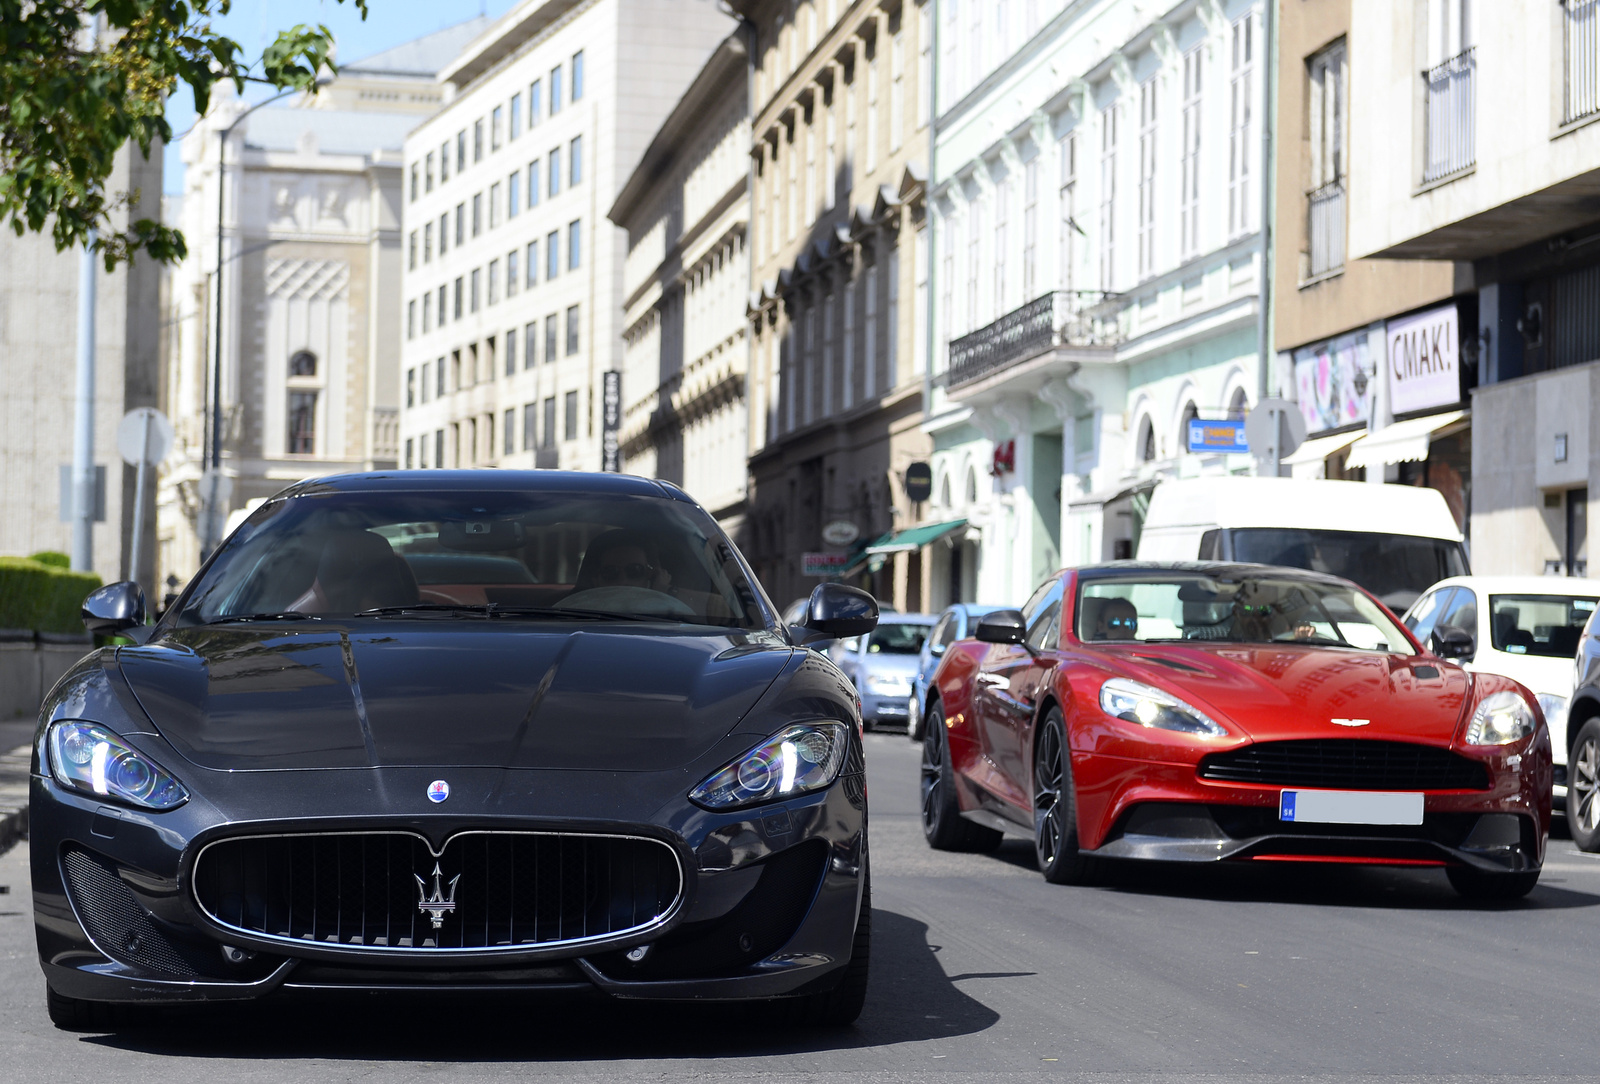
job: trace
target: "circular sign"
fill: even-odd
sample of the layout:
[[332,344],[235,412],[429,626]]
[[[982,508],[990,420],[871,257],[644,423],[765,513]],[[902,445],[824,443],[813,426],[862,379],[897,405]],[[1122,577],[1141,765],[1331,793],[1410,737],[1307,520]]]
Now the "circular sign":
[[931,466],[926,462],[919,461],[911,463],[907,468],[904,477],[904,487],[907,498],[914,503],[920,503],[927,500],[932,491],[933,477]]
[[429,784],[426,794],[430,801],[436,804],[441,803],[449,797],[450,791],[449,783],[443,780],[435,780]]
[[154,407],[137,407],[125,414],[117,428],[116,443],[120,455],[128,464],[136,466],[143,464],[154,466],[164,461],[172,446],[174,435],[173,427],[165,415]]
[[856,524],[847,520],[836,520],[825,525],[822,529],[821,536],[824,542],[833,546],[845,546],[855,541],[860,535],[860,531]]
[[1305,420],[1297,404],[1283,399],[1264,399],[1249,412],[1245,422],[1245,436],[1252,453],[1259,458],[1267,456],[1276,436],[1277,455],[1280,460],[1294,452],[1304,442],[1307,432]]

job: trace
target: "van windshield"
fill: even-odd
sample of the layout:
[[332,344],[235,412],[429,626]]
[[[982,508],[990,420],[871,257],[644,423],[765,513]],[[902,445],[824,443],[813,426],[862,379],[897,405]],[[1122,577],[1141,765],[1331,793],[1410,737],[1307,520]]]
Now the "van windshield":
[[1287,566],[1332,574],[1361,585],[1397,613],[1404,612],[1424,590],[1443,579],[1468,574],[1460,543],[1449,540],[1369,532],[1286,528],[1242,528],[1229,531],[1233,561]]

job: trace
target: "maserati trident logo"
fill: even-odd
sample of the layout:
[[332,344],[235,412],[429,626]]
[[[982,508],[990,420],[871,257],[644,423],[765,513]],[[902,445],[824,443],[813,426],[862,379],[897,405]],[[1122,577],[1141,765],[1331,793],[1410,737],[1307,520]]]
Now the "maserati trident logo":
[[429,800],[436,804],[444,802],[449,797],[450,789],[448,782],[444,780],[435,780],[429,784],[426,793]]
[[445,912],[453,912],[456,906],[454,896],[460,875],[453,877],[448,884],[448,897],[445,893],[442,883],[442,873],[437,861],[431,875],[433,881],[432,896],[428,896],[428,886],[421,875],[414,875],[419,891],[419,911],[427,913],[430,918],[434,929],[441,929]]
[[1342,718],[1333,718],[1329,721],[1335,725],[1346,727],[1362,727],[1370,724],[1370,719]]

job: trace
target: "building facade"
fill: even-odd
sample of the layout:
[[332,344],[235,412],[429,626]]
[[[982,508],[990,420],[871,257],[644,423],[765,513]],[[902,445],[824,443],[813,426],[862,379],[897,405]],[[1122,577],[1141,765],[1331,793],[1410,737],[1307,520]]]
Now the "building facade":
[[[71,553],[71,496],[62,471],[73,462],[80,250],[57,251],[48,233],[17,236],[10,229],[0,232],[0,467],[6,480],[0,492],[0,555],[23,556],[42,551]],[[160,377],[158,354],[161,332],[161,266],[144,255],[108,274],[96,261],[95,334],[94,463],[105,472],[104,506],[93,531],[93,569],[106,582],[135,577],[148,589],[154,580],[153,516],[143,524],[142,569],[130,569],[136,474],[124,465],[114,442],[117,427],[127,409],[158,404]],[[106,192],[131,194],[134,202],[113,215],[114,222],[159,217],[163,174],[160,144],[145,158],[134,145],[118,150]]]
[[1263,88],[1269,67],[1261,0],[1184,0],[1158,11],[1126,0],[1029,4],[936,0],[939,35],[938,121],[929,199],[933,224],[933,352],[925,427],[934,439],[932,521],[965,523],[931,547],[931,601],[1021,602],[1044,576],[1060,566],[1133,555],[1148,491],[1163,477],[1252,470],[1249,456],[1188,451],[1188,421],[1242,416],[1261,395]]
[[707,508],[737,541],[742,534],[746,507],[748,442],[745,385],[749,352],[746,307],[749,278],[749,164],[748,53],[740,32],[722,42],[663,124],[622,189],[607,217],[626,233],[620,433],[616,435],[622,471],[675,482]]
[[523,0],[470,45],[440,75],[452,99],[440,113],[415,129],[405,141],[403,309],[395,325],[402,331],[400,461],[407,468],[491,466],[600,470],[606,464],[605,374],[622,371],[625,233],[605,217],[658,127],[734,22],[710,0]]
[[827,555],[829,574],[846,576],[901,608],[921,609],[925,599],[922,553],[891,546],[895,534],[918,523],[921,513],[904,486],[907,469],[926,460],[931,442],[920,426],[926,323],[925,186],[931,107],[933,32],[929,0],[729,0],[744,19],[752,58],[751,230],[750,497],[745,552],[779,604],[809,592],[819,580],[802,566],[803,553]]
[[[1475,572],[1585,575],[1590,544],[1591,495],[1600,481],[1600,428],[1591,421],[1600,392],[1600,284],[1600,215],[1592,199],[1600,177],[1600,5],[1588,0],[1509,5],[1432,0],[1393,8],[1386,19],[1355,19],[1350,34],[1350,101],[1355,157],[1370,174],[1352,189],[1348,233],[1351,256],[1454,261],[1458,304],[1435,316],[1420,343],[1398,351],[1390,323],[1390,378],[1444,391],[1455,377],[1469,390],[1471,407],[1470,533]],[[1441,434],[1432,428],[1439,415],[1424,413],[1400,434],[1420,445]]]
[[[340,471],[391,468],[397,464],[401,314],[401,152],[406,133],[443,105],[436,73],[488,24],[474,19],[341,68],[336,79],[317,94],[253,112],[238,99],[223,98],[184,140],[185,189],[179,214],[191,255],[170,276],[165,402],[176,429],[176,444],[163,475],[158,511],[161,574],[187,579],[238,514],[297,480]],[[201,481],[211,456],[220,375],[222,478],[215,503]],[[223,196],[221,249],[217,238],[219,193]],[[217,273],[221,253],[220,352]]]

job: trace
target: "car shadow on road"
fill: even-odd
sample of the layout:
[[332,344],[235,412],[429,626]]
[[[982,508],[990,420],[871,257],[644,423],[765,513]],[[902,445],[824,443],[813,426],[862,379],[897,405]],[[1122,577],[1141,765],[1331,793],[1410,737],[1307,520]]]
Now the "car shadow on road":
[[[1463,898],[1450,886],[1442,869],[1409,869],[1341,864],[1221,862],[1212,865],[1101,860],[1093,885],[1083,890],[1180,897],[1231,902],[1275,902],[1370,908],[1443,910],[1528,910],[1600,907],[1600,895],[1541,883],[1526,898],[1510,901],[1474,901]],[[992,858],[1023,868],[1036,868],[1034,849],[1028,840],[1006,839]]]
[[288,992],[260,1002],[157,1009],[135,1025],[113,1034],[86,1036],[83,1041],[117,1049],[186,1057],[303,1058],[391,1061],[621,1061],[684,1058],[741,1058],[882,1046],[965,1035],[991,1028],[1000,1015],[959,988],[962,980],[1020,978],[1009,973],[947,976],[938,960],[939,946],[929,943],[927,924],[894,912],[874,908],[873,955],[866,1008],[853,1028],[798,1026],[783,1003],[691,1005],[587,999],[577,1003],[516,993],[349,994]]

